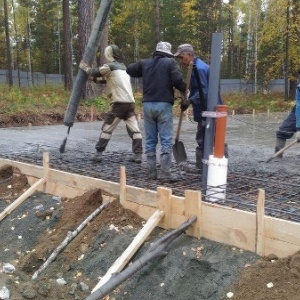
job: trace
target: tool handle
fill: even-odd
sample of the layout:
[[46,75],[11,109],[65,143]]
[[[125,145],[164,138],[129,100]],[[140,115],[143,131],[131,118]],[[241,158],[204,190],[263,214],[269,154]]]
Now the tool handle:
[[179,121],[176,134],[175,141],[176,143],[179,139],[179,137],[182,123],[183,117],[183,111],[181,110],[180,114]]
[[299,141],[300,140],[296,139],[290,143],[283,148],[278,151],[275,153],[264,162],[266,163],[270,162],[273,158],[275,158],[281,154],[286,150],[295,144],[299,142]]
[[[193,62],[191,61],[188,67],[188,69],[186,79],[186,84],[185,91],[182,98],[182,103],[186,103],[188,94],[189,86],[190,86],[191,76],[192,72]],[[179,139],[180,132],[183,118],[183,112],[181,109],[179,120],[177,131],[175,139],[175,141],[176,143]]]
[[188,96],[188,93],[190,85],[192,70],[193,66],[193,62],[192,60],[189,64],[187,72],[186,81],[186,85],[184,94],[182,99],[182,103],[185,103],[188,99],[187,100]]

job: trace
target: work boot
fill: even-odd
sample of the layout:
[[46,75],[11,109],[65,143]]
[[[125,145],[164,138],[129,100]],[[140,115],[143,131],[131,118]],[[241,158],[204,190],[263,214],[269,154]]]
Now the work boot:
[[171,168],[171,153],[162,153],[160,157],[161,172],[160,175],[160,184],[169,183],[173,183],[178,181],[179,179],[175,174],[171,174],[170,170]]
[[[286,139],[282,139],[277,137],[276,139],[275,152],[276,153],[281,150],[281,149],[285,147],[286,141]],[[282,153],[276,157],[281,158],[283,157],[283,153]]]
[[95,162],[102,162],[102,152],[97,151],[94,156],[92,160]]
[[148,178],[152,180],[156,180],[157,179],[157,175],[156,158],[156,154],[154,153],[148,153],[147,156],[147,160],[148,174]]
[[131,161],[137,163],[141,163],[142,161],[142,154],[138,153],[134,153],[131,159]]

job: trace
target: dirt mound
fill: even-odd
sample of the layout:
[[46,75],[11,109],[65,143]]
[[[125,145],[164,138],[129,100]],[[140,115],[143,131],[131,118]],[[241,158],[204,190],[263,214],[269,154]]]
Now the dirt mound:
[[[25,112],[23,111],[18,113],[8,114],[0,114],[0,128],[12,127],[31,126],[39,126],[50,125],[63,124],[64,114],[64,109],[59,110],[45,111],[40,111],[36,113],[30,112]],[[75,122],[88,122],[92,120],[97,120],[101,121],[103,116],[102,112],[93,111],[93,115],[91,115],[91,112],[86,109],[79,109],[75,117]]]
[[290,257],[279,259],[271,255],[269,257],[260,259],[252,266],[250,266],[244,270],[238,281],[232,288],[234,295],[233,299],[248,300],[284,299],[295,300],[300,299],[299,293],[300,291],[299,283],[300,275],[300,251]]

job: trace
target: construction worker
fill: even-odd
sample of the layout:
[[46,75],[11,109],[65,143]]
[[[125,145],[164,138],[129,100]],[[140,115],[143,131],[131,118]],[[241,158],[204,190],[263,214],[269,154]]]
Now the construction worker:
[[[275,153],[285,147],[286,141],[288,139],[289,139],[295,134],[296,140],[297,138],[299,142],[300,140],[300,84],[298,84],[295,94],[295,102],[296,102],[289,114],[283,121],[276,132],[276,138]],[[276,157],[281,158],[283,157],[283,153],[282,153]],[[299,68],[298,75],[300,75],[300,70]]]
[[[189,98],[187,102],[181,105],[181,109],[185,111],[191,103],[193,107],[193,116],[194,120],[197,124],[196,141],[198,145],[196,148],[196,170],[200,170],[202,167],[202,162],[204,147],[205,121],[202,116],[202,112],[206,110],[207,105],[207,101],[209,82],[209,73],[210,69],[208,64],[207,64],[196,55],[192,45],[190,44],[181,44],[178,48],[174,56],[180,59],[180,64],[185,67],[189,66],[190,62],[193,62],[193,70],[191,76],[191,80]],[[228,157],[228,153],[227,144],[225,144],[225,156]],[[222,104],[221,96],[219,96],[218,104]]]
[[105,78],[107,85],[108,94],[111,100],[111,111],[108,112],[104,120],[99,140],[96,145],[96,153],[93,159],[98,162],[102,162],[102,154],[106,147],[110,139],[113,132],[122,119],[125,122],[128,134],[132,140],[132,148],[133,156],[131,160],[137,163],[142,163],[142,154],[143,150],[142,143],[142,138],[135,112],[135,103],[130,78],[126,71],[126,66],[122,63],[118,61],[120,58],[120,49],[115,45],[110,45],[105,48],[104,54],[108,62],[100,67],[92,69],[92,68],[82,61],[79,66],[82,70],[86,72],[90,79],[95,81],[98,78]]
[[160,183],[174,182],[179,179],[175,175],[171,173],[173,128],[173,116],[172,109],[174,102],[174,86],[181,92],[185,92],[185,81],[177,63],[171,51],[171,44],[167,42],[158,42],[156,49],[151,58],[141,60],[136,63],[130,64],[127,68],[127,73],[133,77],[142,77],[143,87],[143,109],[145,133],[145,152],[147,157],[148,177],[151,179],[157,179],[157,167],[156,149],[158,142],[158,138],[160,138],[161,147],[160,156]]

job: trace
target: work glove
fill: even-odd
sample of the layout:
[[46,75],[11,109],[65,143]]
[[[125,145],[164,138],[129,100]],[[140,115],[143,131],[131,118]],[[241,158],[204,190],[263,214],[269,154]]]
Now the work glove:
[[92,76],[92,69],[88,64],[83,61],[81,61],[79,65],[79,68],[85,72],[87,72],[85,73],[89,76]]
[[297,130],[295,134],[295,136],[299,143],[300,141],[300,128],[298,129]]
[[185,111],[189,106],[190,105],[190,101],[188,100],[181,102],[181,111]]

